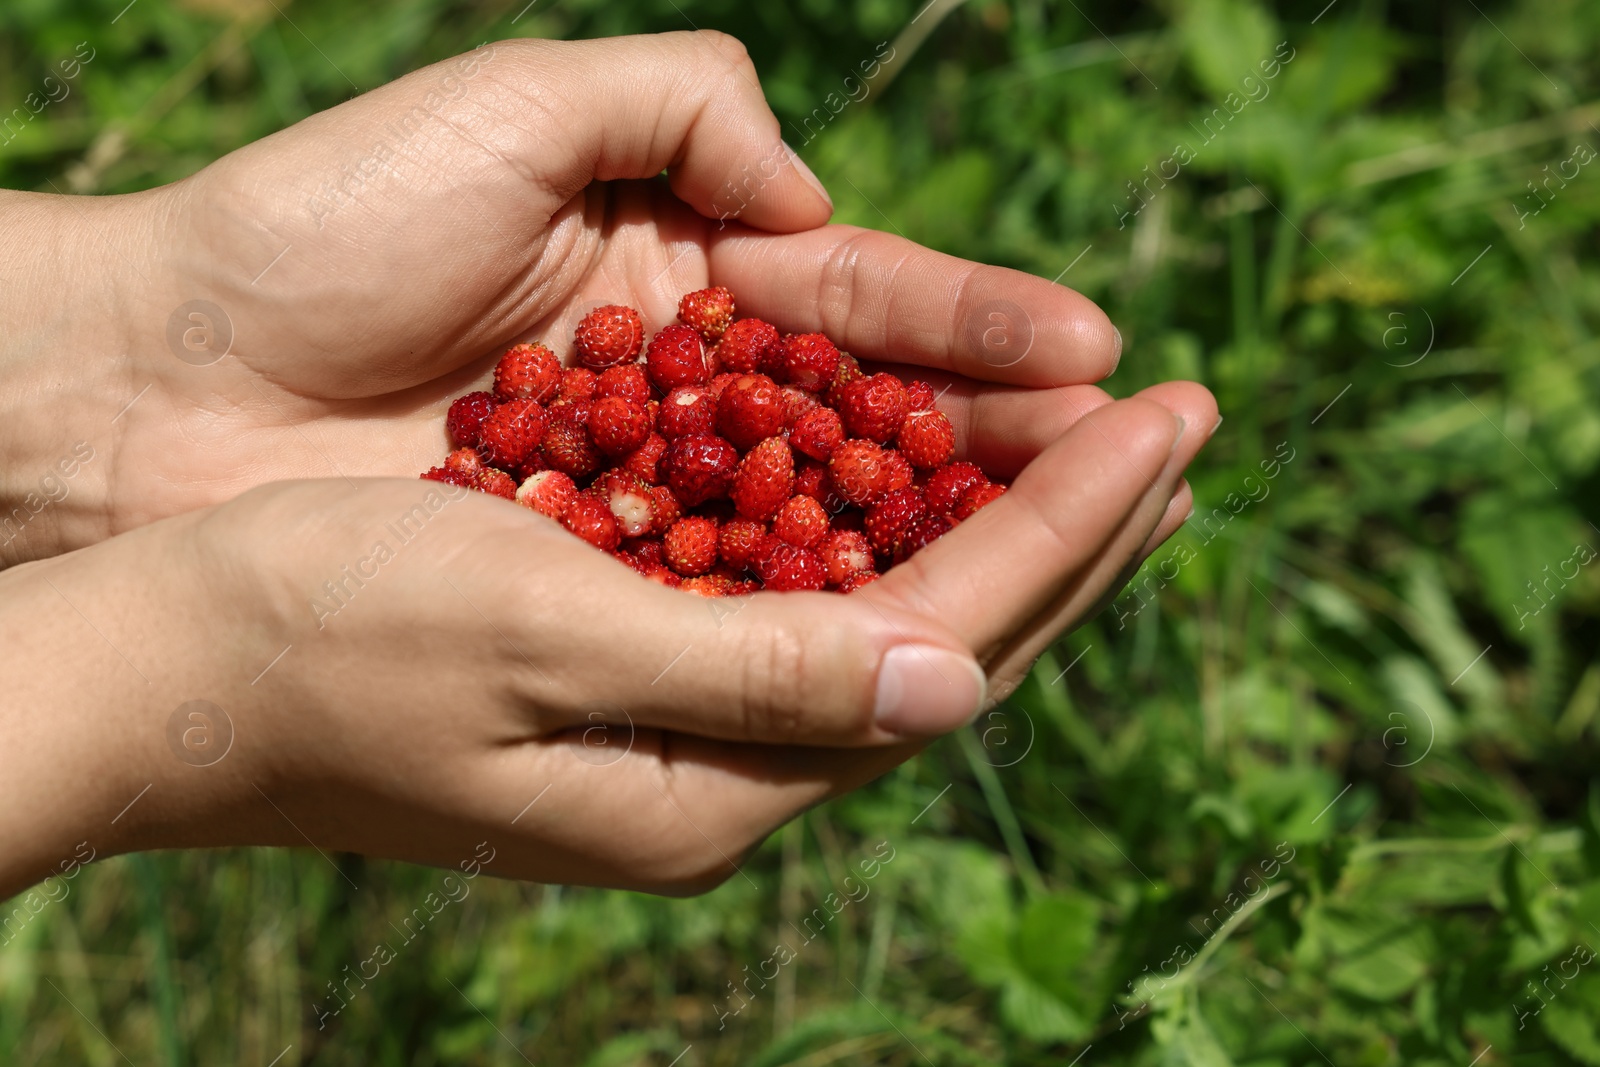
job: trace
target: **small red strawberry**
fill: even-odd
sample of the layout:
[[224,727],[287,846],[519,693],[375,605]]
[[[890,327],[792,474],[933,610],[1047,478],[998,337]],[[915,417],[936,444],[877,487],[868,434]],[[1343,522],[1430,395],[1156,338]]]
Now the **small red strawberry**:
[[820,503],[808,496],[795,496],[786,502],[778,511],[773,521],[772,533],[789,544],[813,549],[829,531],[829,515]]
[[987,483],[973,485],[964,492],[953,514],[954,519],[964,521],[1005,493],[1005,487],[997,484]]
[[714,574],[707,574],[684,580],[678,588],[684,592],[708,598],[731,596],[735,583],[725,576]]
[[807,496],[818,501],[837,524],[842,512],[850,506],[848,501],[839,495],[830,479],[827,465],[802,456],[797,458],[794,494]]
[[719,532],[719,553],[724,562],[736,569],[752,568],[767,536],[768,531],[765,523],[755,520],[735,518],[722,525]]
[[791,446],[798,452],[818,460],[827,460],[845,439],[842,421],[836,411],[819,405],[796,420],[791,429],[789,438]]
[[619,532],[616,520],[606,503],[593,494],[579,492],[569,503],[563,514],[561,521],[566,528],[582,539],[603,550],[609,552],[616,548],[619,542]]
[[867,506],[887,492],[888,469],[884,450],[872,442],[863,440],[847,440],[835,449],[828,463],[830,479],[834,488],[843,499],[858,506]]
[[680,386],[705,384],[712,376],[704,342],[700,335],[690,327],[673,324],[665,327],[652,338],[646,351],[645,361],[650,380],[664,393]]
[[844,388],[852,382],[860,379],[865,376],[856,359],[848,353],[841,352],[838,367],[832,381],[824,391],[826,402],[837,410],[840,406]]
[[793,494],[794,474],[794,458],[788,444],[780,438],[771,437],[762,441],[748,452],[740,463],[729,493],[740,516],[749,519],[766,520],[771,519]]
[[741,450],[751,449],[759,442],[778,433],[783,428],[784,406],[781,390],[771,378],[758,374],[746,374],[736,378],[725,387],[718,400],[716,424],[719,433]]
[[812,392],[793,385],[784,385],[782,390],[785,412],[783,427],[791,430],[798,420],[808,413],[822,406],[816,394]]
[[897,377],[887,373],[880,373],[850,383],[841,389],[838,407],[844,424],[851,436],[866,438],[881,444],[890,441],[899,430],[909,409],[905,387]]
[[775,538],[769,538],[770,549],[758,562],[758,572],[767,590],[776,591],[807,590],[820,590],[826,586],[826,570],[820,557],[812,550],[791,545]]
[[713,433],[717,406],[705,386],[687,386],[672,389],[660,404],[658,420],[658,431],[669,440],[685,436]]
[[600,369],[631,361],[638,355],[643,343],[643,324],[638,312],[631,308],[619,305],[606,305],[590,311],[580,322],[575,331],[575,345],[579,360],[590,368]]
[[899,550],[898,559],[902,560],[908,558],[927,545],[941,537],[955,527],[956,523],[949,516],[938,514],[926,513],[909,525],[904,534]]
[[915,472],[911,465],[899,451],[894,449],[885,449],[883,454],[884,462],[884,492],[890,492],[907,487],[913,484],[915,477]]
[[478,472],[476,488],[483,492],[509,500],[514,500],[517,487],[516,481],[503,471],[487,466]]
[[718,373],[706,386],[707,391],[714,403],[718,402],[725,388],[735,380],[743,376],[736,373]]
[[920,492],[912,488],[903,488],[889,493],[867,510],[865,521],[866,536],[874,551],[881,557],[892,559],[897,557],[908,528],[927,513],[927,505]]
[[953,514],[963,494],[970,487],[977,484],[986,484],[989,480],[981,469],[969,462],[960,461],[951,463],[932,472],[923,488],[930,511],[939,514]]
[[542,344],[517,344],[506,351],[497,363],[494,373],[494,396],[501,401],[525,398],[548,404],[557,395],[562,373],[560,361],[551,350]]
[[702,434],[680,437],[670,442],[661,466],[666,482],[685,507],[694,507],[714,499],[725,497],[739,460],[738,452],[728,441],[713,435]]
[[626,364],[606,368],[596,379],[594,398],[614,396],[629,400],[643,407],[652,399],[650,383],[644,367],[638,364]]
[[732,323],[726,330],[716,348],[716,358],[723,371],[733,373],[755,373],[767,365],[769,351],[775,349],[781,338],[775,327],[759,319],[747,318]]
[[623,467],[649,485],[657,485],[660,481],[659,463],[666,451],[667,441],[659,434],[651,432],[640,447],[627,454],[623,461]]
[[560,521],[567,507],[577,493],[577,488],[570,476],[558,471],[549,470],[538,472],[527,478],[515,492],[517,502],[552,519]]
[[929,411],[934,409],[937,398],[932,386],[925,381],[915,380],[906,384],[908,409],[911,413]]
[[663,536],[670,527],[682,517],[683,509],[677,497],[669,487],[664,485],[650,486],[648,493],[651,504],[652,525],[650,533],[654,536]]
[[593,371],[585,367],[572,367],[564,370],[561,376],[558,396],[561,401],[589,400],[595,396],[598,385],[598,375]]
[[476,475],[442,466],[435,466],[418,476],[424,480],[430,480],[468,489],[477,488],[477,479]]
[[912,411],[905,419],[896,438],[897,448],[913,466],[926,469],[937,468],[949,462],[954,450],[954,433],[949,418],[940,411]]
[[602,451],[611,455],[622,455],[633,451],[643,445],[650,432],[650,420],[647,410],[642,404],[614,395],[602,397],[594,401],[587,424],[594,443]]
[[669,588],[681,588],[683,580],[675,573],[664,566],[657,566],[644,572],[643,576],[649,580]]
[[515,469],[545,440],[549,419],[544,409],[537,401],[530,399],[514,399],[502,404],[484,420],[480,432],[480,450],[488,464],[504,469]]
[[852,575],[864,570],[871,571],[874,565],[872,549],[864,534],[858,531],[835,531],[828,534],[818,547],[819,555],[824,563],[829,585],[839,585]]
[[474,391],[457,398],[449,407],[446,419],[446,428],[450,440],[456,447],[475,448],[479,445],[482,422],[495,410],[496,402],[490,392]]
[[725,287],[717,286],[689,293],[683,296],[679,303],[678,316],[683,322],[700,333],[707,342],[716,342],[729,327],[735,310],[733,294]]
[[554,413],[543,444],[544,455],[551,468],[565,473],[574,478],[582,478],[592,474],[600,467],[603,456],[594,443],[585,424],[589,413],[589,401],[576,401],[563,407],[564,401],[551,409]]
[[704,574],[716,563],[718,530],[715,520],[697,516],[679,519],[667,532],[663,541],[667,564],[680,575],[693,576]]
[[831,383],[837,374],[840,361],[840,352],[828,338],[819,333],[786,336],[781,343],[784,375],[789,383],[808,390],[818,390]]
[[444,466],[450,470],[475,475],[484,468],[483,459],[476,450],[465,447],[454,449],[447,457]]
[[842,594],[852,593],[863,586],[877,580],[880,576],[876,571],[866,570],[851,575],[838,585],[838,592]]
[[665,565],[664,550],[661,541],[653,538],[630,538],[622,541],[617,551],[617,556],[641,573],[647,573],[654,569]]

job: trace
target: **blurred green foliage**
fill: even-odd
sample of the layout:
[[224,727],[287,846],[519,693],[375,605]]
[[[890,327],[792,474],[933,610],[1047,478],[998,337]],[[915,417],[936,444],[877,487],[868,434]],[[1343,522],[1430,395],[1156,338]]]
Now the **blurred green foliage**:
[[[1584,0],[1265,4],[1250,0],[940,2],[919,20],[922,1],[456,1],[10,0],[0,12],[0,106],[20,105],[85,41],[94,53],[63,96],[0,145],[0,182],[11,187],[115,193],[173,180],[240,145],[428,62],[508,34],[573,37],[717,26],[749,44],[776,112],[838,202],[838,218],[1069,283],[1104,304],[1127,339],[1115,393],[1177,375],[1205,381],[1228,418],[1192,476],[1199,512],[1104,615],[1065,640],[1007,706],[878,783],[787,826],[717,892],[688,901],[479,881],[323,1030],[311,1006],[437,884],[438,872],[311,853],[247,851],[126,858],[90,867],[0,951],[0,1045],[16,1063],[743,1064],[1600,1064],[1600,794],[1595,775],[1600,697],[1593,493],[1600,450],[1600,272],[1594,265],[1600,170],[1574,167],[1575,149],[1600,147],[1600,7]],[[887,42],[897,49],[891,76],[825,120],[815,110]],[[894,857],[808,941],[796,926],[880,849]],[[796,954],[768,982],[772,956],[780,941]]]

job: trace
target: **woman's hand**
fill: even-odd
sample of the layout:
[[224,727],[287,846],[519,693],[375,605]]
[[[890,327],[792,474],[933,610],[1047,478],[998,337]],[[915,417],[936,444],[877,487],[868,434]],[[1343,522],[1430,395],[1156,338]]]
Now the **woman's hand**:
[[[956,260],[884,233],[824,224],[832,208],[820,186],[785,145],[742,46],[720,33],[685,33],[581,42],[504,41],[414,73],[228,155],[185,181],[133,197],[5,197],[15,242],[0,251],[11,276],[27,281],[10,344],[0,341],[0,505],[18,521],[0,533],[0,561],[41,558],[283,478],[413,474],[439,461],[448,399],[486,380],[496,354],[514,340],[537,338],[566,353],[577,318],[598,302],[639,306],[652,329],[673,320],[677,295],[712,282],[734,289],[742,310],[794,331],[822,329],[859,357],[907,364],[942,388],[965,452],[1006,478],[1106,395],[1089,385],[1115,367],[1121,342],[1101,311],[1074,292],[1018,272]],[[36,484],[80,441],[94,453],[57,503]],[[1212,420],[1203,390],[1168,390],[1158,396],[1203,431]],[[58,255],[57,273],[43,274],[37,247],[46,242]]]

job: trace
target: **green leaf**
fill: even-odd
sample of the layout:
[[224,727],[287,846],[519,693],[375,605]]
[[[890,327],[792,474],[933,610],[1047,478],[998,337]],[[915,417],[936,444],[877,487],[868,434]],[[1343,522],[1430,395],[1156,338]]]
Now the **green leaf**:
[[1006,983],[1002,990],[1001,1011],[1006,1023],[1024,1037],[1038,1042],[1067,1042],[1079,1040],[1089,1032],[1091,1023],[1048,991],[1026,978],[1019,977]]
[[1180,6],[1179,28],[1188,63],[1200,83],[1219,103],[1230,93],[1244,94],[1240,84],[1245,77],[1262,78],[1257,63],[1271,57],[1273,46],[1279,39],[1275,22],[1260,6],[1247,0],[1197,0]]

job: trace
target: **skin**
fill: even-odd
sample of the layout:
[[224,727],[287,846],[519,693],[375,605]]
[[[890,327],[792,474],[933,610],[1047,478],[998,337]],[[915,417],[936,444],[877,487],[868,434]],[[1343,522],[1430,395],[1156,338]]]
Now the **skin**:
[[[0,895],[38,880],[87,839],[101,856],[145,848],[256,844],[336,849],[454,867],[490,842],[494,875],[687,894],[718,885],[771,830],[807,807],[873,779],[1012,690],[1044,647],[1091,613],[1189,513],[1182,474],[1219,421],[1212,397],[1198,385],[1170,382],[1116,403],[1093,383],[1114,370],[1122,345],[1104,314],[1082,296],[1029,275],[947,257],[883,233],[827,224],[832,203],[786,147],[741,45],[712,32],[579,42],[504,41],[408,76],[229,155],[180,183],[136,195],[88,199],[0,193],[7,335],[0,344],[0,505],[29,517],[0,549],[0,622],[15,653],[0,664],[0,732],[17,772],[0,785],[0,831],[15,844],[0,861]],[[637,306],[651,331],[674,320],[677,295],[710,284],[728,285],[747,314],[792,331],[822,330],[864,360],[932,381],[957,428],[958,454],[1015,483],[1006,496],[858,594],[788,593],[709,602],[652,584],[525,508],[415,479],[444,452],[443,415],[450,398],[486,382],[499,350],[535,338],[566,354],[577,318],[600,302]],[[873,717],[885,653],[900,647],[950,687],[882,722]],[[175,709],[200,698],[224,709],[233,739],[220,760],[168,742]],[[203,322],[199,349],[168,344],[173,310],[199,298],[222,310]],[[77,441],[94,449],[48,505],[34,513],[45,477]]]

